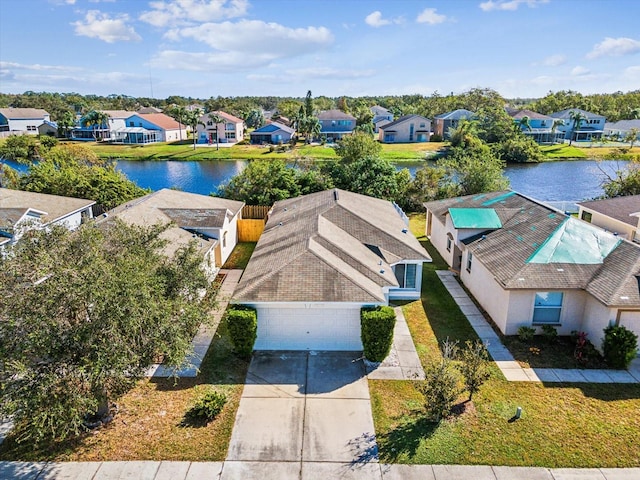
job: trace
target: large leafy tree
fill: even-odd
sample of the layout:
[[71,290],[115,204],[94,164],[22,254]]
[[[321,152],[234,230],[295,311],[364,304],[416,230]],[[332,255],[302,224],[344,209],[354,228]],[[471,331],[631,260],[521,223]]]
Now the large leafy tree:
[[69,138],[69,133],[73,128],[75,126],[76,118],[73,112],[69,111],[64,111],[61,115],[57,122],[58,130],[58,134],[62,137]]
[[28,172],[17,179],[17,183],[9,186],[21,190],[94,200],[104,208],[109,209],[150,192],[139,187],[133,182],[127,179],[124,174],[116,169],[114,163],[99,160],[93,151],[82,145],[68,144],[55,146],[44,156],[43,160],[30,166]]
[[258,109],[254,109],[250,111],[245,120],[247,127],[256,129],[262,127],[265,123],[265,118],[262,110]]
[[172,259],[160,253],[166,242],[160,237],[166,226],[137,227],[116,222],[100,225],[88,224],[73,232],[59,226],[47,231],[31,230],[0,259],[0,377],[1,381],[0,414],[12,416],[15,423],[14,435],[17,441],[34,442],[51,439],[60,440],[80,434],[89,417],[107,415],[111,402],[128,389],[141,376],[158,355],[162,354],[167,365],[179,367],[189,350],[191,340],[199,325],[206,320],[210,296],[201,294],[208,286],[205,275],[199,267],[201,260],[195,244],[179,249]]
[[170,105],[165,111],[168,115],[175,119],[179,124],[180,141],[182,141],[182,125],[185,124],[185,120],[188,113],[188,111],[184,106],[180,105]]
[[357,131],[350,135],[344,136],[337,144],[336,149],[336,153],[343,161],[348,163],[368,157],[378,157],[382,150],[380,143],[374,140],[372,136],[363,132]]

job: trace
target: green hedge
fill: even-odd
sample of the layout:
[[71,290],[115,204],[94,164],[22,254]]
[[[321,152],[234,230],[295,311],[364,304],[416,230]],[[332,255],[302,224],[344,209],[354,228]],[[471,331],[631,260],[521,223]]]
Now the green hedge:
[[238,305],[234,305],[227,310],[226,315],[226,319],[229,332],[232,341],[236,352],[241,356],[247,358],[251,356],[257,335],[257,314],[254,308]]
[[393,308],[386,306],[381,307],[365,308],[361,309],[361,336],[365,358],[374,362],[381,362],[389,354],[393,339],[393,332],[396,318]]
[[617,326],[611,325],[604,329],[603,354],[606,361],[611,367],[618,369],[627,369],[632,360],[637,356],[637,346],[638,336],[634,333],[623,326]]

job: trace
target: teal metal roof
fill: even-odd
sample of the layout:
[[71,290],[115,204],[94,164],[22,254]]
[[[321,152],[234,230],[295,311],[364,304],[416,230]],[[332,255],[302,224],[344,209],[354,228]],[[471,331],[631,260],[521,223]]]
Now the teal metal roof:
[[460,228],[483,229],[497,229],[502,227],[502,224],[495,210],[490,208],[450,208],[449,211],[454,227],[458,229]]
[[601,264],[608,255],[620,244],[621,240],[616,236],[592,225],[569,216],[526,261],[530,263],[541,264],[558,263],[579,264]]

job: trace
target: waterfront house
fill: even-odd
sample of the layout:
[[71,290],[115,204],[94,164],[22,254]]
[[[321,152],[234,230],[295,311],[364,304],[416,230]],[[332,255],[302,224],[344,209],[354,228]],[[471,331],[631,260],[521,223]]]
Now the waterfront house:
[[523,134],[531,138],[538,143],[554,143],[561,142],[565,134],[559,130],[561,123],[558,119],[529,110],[525,109],[507,109],[507,112],[513,120],[515,125],[520,128]]
[[[562,120],[564,124],[557,127],[559,131],[563,133],[563,138],[572,141],[590,141],[598,139],[603,135],[606,121],[606,117],[583,110],[575,108],[571,108],[549,114],[551,118]],[[573,116],[576,112],[584,116],[576,126]]]
[[[197,127],[197,142],[201,144],[230,143],[236,143],[244,139],[244,120],[222,111],[214,111],[201,116],[199,120],[201,122]],[[209,115],[217,115],[222,121],[216,125]]]
[[125,121],[125,126],[112,130],[110,138],[110,141],[114,143],[135,144],[143,144],[161,142],[171,142],[186,138],[186,126],[180,124],[175,120],[167,115],[162,113],[154,113],[144,114],[138,113],[130,115]]
[[273,144],[288,143],[295,133],[294,129],[278,122],[271,122],[251,132],[250,137],[250,144]]
[[171,223],[170,228],[162,234],[168,243],[164,253],[171,255],[181,247],[188,245],[190,241],[196,240],[203,259],[203,264],[210,275],[214,275],[227,259],[236,245],[238,236],[238,221],[242,215],[243,202],[167,189],[163,189],[119,206],[107,213],[103,219],[119,218],[127,223],[146,226],[161,223]]
[[622,238],[636,242],[640,242],[640,195],[632,195],[599,200],[587,201],[578,203],[579,210],[578,214],[579,218],[586,222],[590,223],[618,235]]
[[433,126],[433,134],[441,137],[447,141],[450,137],[450,130],[458,127],[460,121],[472,119],[475,114],[469,110],[463,109],[458,109],[453,111],[441,114],[434,117]]
[[0,245],[5,245],[17,241],[26,230],[37,228],[44,228],[56,225],[61,225],[72,230],[88,219],[93,218],[92,207],[96,201],[47,194],[0,188]]
[[330,142],[340,140],[343,136],[352,134],[356,126],[356,118],[349,114],[345,113],[340,110],[336,109],[320,112],[317,116],[321,124],[321,135]]
[[387,201],[337,189],[332,189],[276,202],[253,254],[233,295],[232,302],[256,307],[258,319],[256,350],[361,350],[360,311],[363,306],[388,305],[391,299],[420,299],[423,262],[431,261],[428,254],[408,229],[408,220],[397,206]]
[[610,323],[623,325],[640,334],[640,246],[595,226],[512,191],[501,191],[435,201],[426,203],[426,233],[434,246],[499,329],[505,335],[515,335],[521,326],[534,327],[540,332],[542,325],[555,326],[559,334],[568,335],[573,331],[584,331],[595,346],[600,347],[604,330]]
[[412,114],[403,116],[396,120],[388,123],[380,127],[379,134],[379,141],[383,143],[404,143],[429,142],[431,127],[431,121],[423,116]]
[[30,108],[0,108],[0,132],[9,132],[6,134],[26,134],[39,135],[38,127],[45,122],[50,122],[50,114],[46,111],[42,109]]
[[394,117],[393,113],[385,108],[378,105],[373,106],[369,108],[373,114],[372,122],[374,126],[374,133],[378,133],[380,127],[385,125],[393,121]]
[[612,123],[605,123],[604,134],[607,138],[614,139],[620,141],[624,141],[632,129],[636,129],[637,133],[635,142],[640,142],[640,119],[633,119],[631,120],[622,120]]
[[113,132],[122,131],[128,126],[126,122],[128,118],[136,114],[136,112],[121,110],[101,110],[101,112],[107,115],[108,121],[104,122],[100,125],[87,125],[87,117],[90,113],[79,118],[78,126],[71,131],[71,138],[75,140],[82,140],[93,141],[97,137],[103,140],[108,141],[117,136]]

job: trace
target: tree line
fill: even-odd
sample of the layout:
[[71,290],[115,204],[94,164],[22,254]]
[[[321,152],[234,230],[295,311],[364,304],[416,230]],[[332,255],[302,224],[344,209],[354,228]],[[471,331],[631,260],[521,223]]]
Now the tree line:
[[[366,111],[373,105],[379,105],[391,111],[396,117],[409,114],[418,114],[431,119],[436,115],[457,109],[464,108],[475,112],[481,108],[494,105],[502,107],[525,108],[545,114],[570,108],[580,108],[606,117],[610,121],[640,118],[640,90],[599,94],[584,95],[576,91],[566,90],[550,92],[541,99],[506,99],[490,88],[474,88],[462,93],[444,95],[436,91],[429,95],[416,94],[391,96],[335,97],[321,96],[314,98],[314,106],[317,111],[337,108],[355,116],[368,115]],[[295,117],[305,105],[306,97],[244,96],[213,96],[207,99],[172,95],[163,99],[144,97],[135,97],[119,94],[105,96],[26,91],[20,94],[0,93],[0,107],[42,108],[50,113],[53,121],[59,121],[67,114],[85,114],[93,110],[127,110],[134,111],[142,107],[151,106],[162,109],[199,104],[205,112],[224,111],[246,120],[255,111],[277,111],[281,116],[289,118]]]

